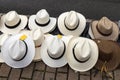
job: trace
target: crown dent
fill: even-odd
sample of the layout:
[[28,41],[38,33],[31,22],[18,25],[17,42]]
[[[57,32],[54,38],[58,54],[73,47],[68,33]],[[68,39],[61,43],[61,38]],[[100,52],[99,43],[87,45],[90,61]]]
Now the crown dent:
[[37,11],[36,18],[36,22],[40,24],[46,24],[49,20],[49,16],[48,12],[44,9],[40,10],[38,13]]
[[20,18],[18,14],[16,13],[18,12],[12,11],[8,12],[5,16],[5,24],[9,26],[13,26],[17,24],[20,20]]
[[75,53],[76,57],[79,61],[83,61],[87,60],[90,56],[90,51],[91,53],[90,46],[90,45],[88,41],[84,40],[82,43],[80,42],[79,41],[75,48]]
[[70,11],[66,17],[65,22],[66,26],[70,29],[73,29],[77,27],[78,23],[78,17],[76,12],[74,11]]

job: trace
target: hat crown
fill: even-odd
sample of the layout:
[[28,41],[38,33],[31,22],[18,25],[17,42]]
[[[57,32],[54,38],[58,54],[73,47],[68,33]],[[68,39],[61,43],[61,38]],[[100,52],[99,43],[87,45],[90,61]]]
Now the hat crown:
[[63,40],[58,39],[60,38],[54,37],[52,37],[54,38],[49,41],[48,49],[48,52],[51,57],[56,58],[60,57],[63,53],[64,49],[64,45],[62,41]]
[[8,12],[5,16],[5,24],[11,27],[17,24],[18,24],[18,23],[20,20],[20,18],[16,11],[12,11]]
[[41,45],[44,39],[44,35],[40,28],[38,28],[34,29],[31,33],[31,34],[35,44],[35,46]]
[[[18,60],[22,59],[25,55],[26,51],[26,47],[23,41],[19,40],[16,40],[13,44],[12,42],[8,48],[10,49],[8,49],[10,57],[14,60]],[[17,50],[17,51],[16,52],[16,50]]]
[[111,20],[110,20],[106,17],[105,17],[101,18],[101,19],[98,23],[97,29],[98,27],[98,29],[102,34],[109,35],[112,33],[113,24]]
[[77,26],[79,22],[77,21],[79,21],[78,18],[77,13],[74,11],[70,11],[66,17],[65,19],[65,23],[66,27],[68,27],[70,29],[75,29]]
[[48,12],[44,9],[43,9],[39,11],[38,11],[36,15],[36,22],[40,24],[46,24],[49,20],[50,19],[49,16]]
[[89,59],[91,55],[91,51],[89,42],[85,40],[83,42],[79,42],[77,43],[75,49],[75,53],[74,51],[76,58],[80,61],[85,61]]

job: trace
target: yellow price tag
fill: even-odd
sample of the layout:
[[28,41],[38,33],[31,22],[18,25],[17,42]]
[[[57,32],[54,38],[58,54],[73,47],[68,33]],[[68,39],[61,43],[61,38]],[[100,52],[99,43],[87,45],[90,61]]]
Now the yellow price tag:
[[28,37],[26,35],[22,35],[20,38],[20,40],[24,40]]
[[59,39],[62,38],[62,35],[58,34],[57,36]]

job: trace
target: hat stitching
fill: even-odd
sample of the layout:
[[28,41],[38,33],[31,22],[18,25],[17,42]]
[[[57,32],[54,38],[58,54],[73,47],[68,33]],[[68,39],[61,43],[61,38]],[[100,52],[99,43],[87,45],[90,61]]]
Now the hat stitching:
[[5,24],[6,27],[12,29],[17,27],[17,25],[18,27],[21,22],[21,18],[17,24],[13,26],[7,26],[9,25]]
[[44,24],[40,24],[35,20],[34,20],[37,25],[41,27],[43,27],[49,24],[50,22],[50,18],[48,22]]
[[54,58],[51,56],[50,55],[48,51],[47,49],[47,52],[49,57],[56,60],[60,59],[62,56],[63,58],[63,56],[65,53],[66,47],[64,42],[63,41],[64,47],[64,49],[62,55],[56,58]]
[[81,63],[83,63],[89,60],[90,58],[90,57],[86,60],[85,61],[81,61],[76,58],[75,53],[75,48],[78,43],[78,41],[74,46],[72,52],[73,50],[73,55],[75,59],[76,60]]
[[66,28],[67,29],[71,31],[76,30],[78,28],[79,24],[79,20],[78,18],[78,23],[76,27],[74,29],[70,29],[66,26],[65,21],[66,17],[65,16],[64,23],[64,24]]

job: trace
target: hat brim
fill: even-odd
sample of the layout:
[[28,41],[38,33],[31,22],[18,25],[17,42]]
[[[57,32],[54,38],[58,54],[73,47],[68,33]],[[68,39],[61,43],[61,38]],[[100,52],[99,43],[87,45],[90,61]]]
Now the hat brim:
[[[6,39],[10,36],[6,34],[2,34],[0,35],[0,49],[1,49],[1,47]],[[0,63],[4,63],[3,57],[2,57],[2,53],[0,52]],[[2,39],[4,37],[4,39]],[[7,36],[6,36],[7,35]],[[4,36],[5,36],[5,37]],[[2,39],[2,40],[1,39]]]
[[[50,58],[47,52],[47,44],[49,41],[49,39],[53,37],[52,35],[48,35],[45,39],[41,47],[41,57],[44,63],[50,67],[55,67],[53,68],[61,67],[67,64],[66,55],[66,49],[64,54],[60,59],[55,60],[55,59]],[[62,39],[64,42],[65,43],[65,47],[67,48],[68,42],[71,37],[72,36],[68,37],[62,37]]]
[[87,62],[82,63],[77,61],[74,57],[73,52],[73,48],[76,43],[78,43],[79,40],[83,39],[84,40],[88,38],[83,38],[81,37],[77,38],[75,37],[71,39],[68,46],[69,46],[67,51],[69,52],[66,52],[70,54],[67,54],[67,60],[70,67],[76,71],[84,72],[89,70],[94,67],[94,66],[96,63],[98,59],[98,48],[95,42],[89,39],[88,40],[91,45],[91,51],[92,49],[91,56],[89,59],[90,60],[85,61]]
[[5,16],[4,14],[1,18],[1,28],[0,28],[3,33],[10,34],[14,34],[19,32],[20,30],[25,28],[27,24],[28,21],[27,16],[21,15],[19,15],[19,16],[21,20],[20,24],[15,28],[11,29],[6,27],[5,22],[4,24],[5,20]]
[[84,16],[82,14],[78,13],[77,14],[77,15],[79,19],[79,23],[78,27],[74,30],[73,31],[69,30],[65,27],[64,21],[69,12],[64,12],[66,13],[62,13],[58,18],[58,27],[61,33],[65,35],[71,35],[76,36],[80,36],[83,32],[86,26],[86,20]]
[[30,16],[28,25],[30,29],[33,29],[40,28],[43,32],[44,33],[52,32],[56,27],[56,18],[54,18],[50,17],[50,21],[49,24],[48,24],[45,26],[40,26],[35,23],[36,15],[31,15],[33,16]]
[[28,36],[30,36],[30,30],[23,29],[25,30],[22,30],[18,33],[23,34],[24,34]]
[[33,40],[29,37],[27,37],[24,41],[26,42],[28,49],[28,51],[25,57],[23,57],[25,58],[19,61],[16,61],[12,59],[9,55],[9,52],[7,47],[9,46],[11,42],[15,42],[14,41],[19,39],[22,34],[20,34],[12,36],[7,39],[6,40],[3,45],[1,49],[2,53],[3,59],[5,62],[5,63],[14,68],[22,68],[28,66],[32,61],[35,55],[35,46]]
[[0,51],[0,63],[4,63],[3,56],[2,58],[2,53]]
[[[118,48],[120,48],[118,44],[114,42],[111,41],[111,46],[115,48],[115,50],[113,51],[115,51],[112,56],[112,57],[106,64],[107,70],[110,71],[111,71],[117,68],[119,64],[120,54],[119,55],[120,49]],[[103,61],[98,58],[98,60],[95,66],[95,68],[98,68],[96,69],[101,70],[102,67],[105,62],[106,61]],[[96,41],[95,39],[94,41]],[[99,49],[99,46],[98,47]]]
[[93,21],[90,26],[91,27],[91,31],[90,36],[92,37],[93,34],[94,38],[94,39],[98,39],[111,40],[116,41],[118,38],[119,33],[119,29],[117,25],[118,24],[113,23],[114,25],[115,26],[111,29],[113,29],[112,33],[108,36],[105,36],[98,32],[97,27],[98,21]]

